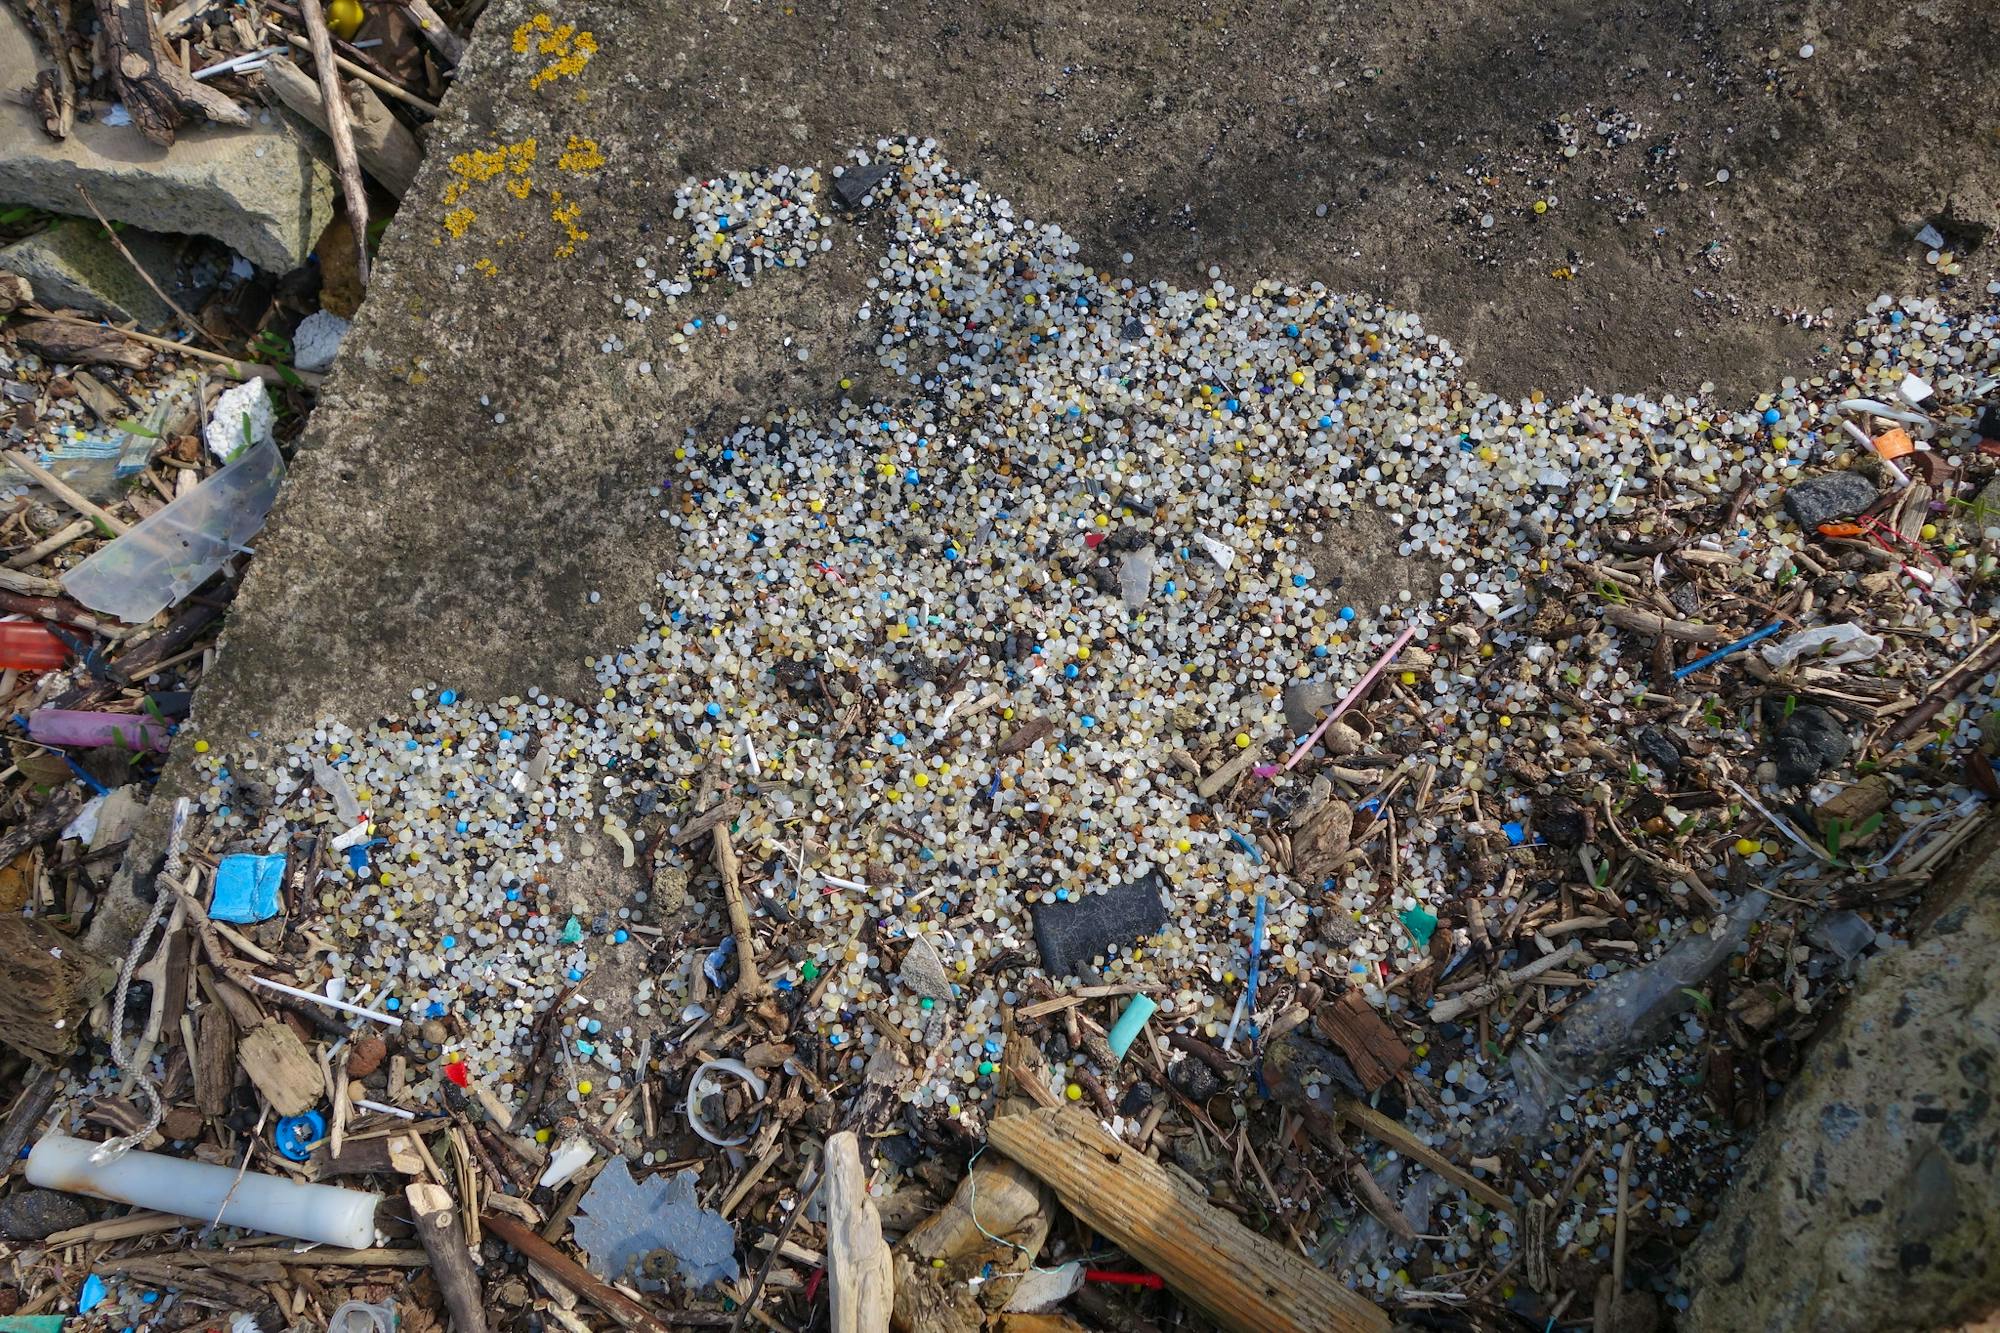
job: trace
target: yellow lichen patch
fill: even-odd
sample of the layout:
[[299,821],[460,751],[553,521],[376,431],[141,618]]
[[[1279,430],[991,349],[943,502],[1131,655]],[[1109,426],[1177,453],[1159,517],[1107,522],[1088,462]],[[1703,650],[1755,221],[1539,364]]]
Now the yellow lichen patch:
[[556,25],[547,13],[538,14],[515,29],[512,40],[514,53],[523,55],[533,53],[554,58],[530,78],[530,88],[538,88],[559,78],[573,78],[579,74],[598,50],[594,34],[589,31],[579,31],[573,23]]
[[606,160],[595,140],[571,134],[565,149],[558,159],[558,166],[563,170],[579,173],[593,171],[603,166]]
[[507,188],[516,198],[527,199],[533,185],[531,172],[538,158],[538,141],[532,137],[490,149],[472,149],[449,158],[448,166],[454,178],[448,182],[442,194],[442,202],[448,210],[443,220],[444,229],[455,239],[463,237],[476,219],[478,213],[462,204],[474,185],[490,181],[505,174],[512,176],[506,183]]
[[474,270],[486,277],[491,278],[497,276],[498,268],[494,260],[489,257],[481,257],[474,262],[472,266]]
[[550,216],[565,232],[566,240],[557,246],[554,252],[555,257],[566,258],[573,256],[578,242],[588,238],[590,232],[576,224],[581,215],[580,205],[573,201],[565,202],[561,190],[551,190],[551,197],[553,206]]
[[449,162],[450,170],[464,182],[481,182],[490,180],[507,171],[517,176],[526,176],[534,167],[538,154],[538,141],[533,136],[517,142],[492,149],[475,149],[454,155]]

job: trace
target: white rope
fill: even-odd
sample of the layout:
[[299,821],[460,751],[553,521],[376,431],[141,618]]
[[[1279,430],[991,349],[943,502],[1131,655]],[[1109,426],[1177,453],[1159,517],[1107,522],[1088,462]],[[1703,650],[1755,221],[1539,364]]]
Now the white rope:
[[164,1111],[160,1095],[148,1072],[132,1063],[136,1052],[126,1049],[123,1035],[125,1010],[130,983],[168,904],[176,896],[176,883],[181,875],[185,834],[191,803],[186,797],[176,801],[165,862],[156,878],[154,900],[147,921],[130,946],[119,973],[110,1020],[110,1045],[114,1065],[137,1085],[149,1108],[147,1121],[140,1130],[108,1140],[91,1154],[91,1161],[102,1162],[147,1140],[162,1122]]

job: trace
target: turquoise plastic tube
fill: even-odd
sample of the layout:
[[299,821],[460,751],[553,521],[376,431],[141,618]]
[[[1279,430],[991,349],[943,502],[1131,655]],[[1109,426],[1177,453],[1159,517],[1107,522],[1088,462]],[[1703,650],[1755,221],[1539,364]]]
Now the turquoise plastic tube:
[[1107,1044],[1115,1056],[1122,1060],[1133,1042],[1157,1008],[1156,1002],[1142,994],[1134,997],[1107,1034]]

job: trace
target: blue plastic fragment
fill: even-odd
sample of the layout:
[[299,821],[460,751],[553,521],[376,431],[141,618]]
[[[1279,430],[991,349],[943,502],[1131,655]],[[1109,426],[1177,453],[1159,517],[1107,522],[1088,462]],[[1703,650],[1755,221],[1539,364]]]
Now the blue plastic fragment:
[[77,1309],[80,1315],[87,1314],[105,1299],[109,1293],[103,1278],[94,1273],[87,1276],[79,1292]]
[[1502,824],[1502,831],[1512,845],[1522,845],[1526,839],[1526,834],[1523,825],[1515,821],[1510,821]]
[[245,854],[223,856],[216,870],[209,913],[212,919],[237,924],[261,922],[278,914],[287,858],[281,854],[264,856]]

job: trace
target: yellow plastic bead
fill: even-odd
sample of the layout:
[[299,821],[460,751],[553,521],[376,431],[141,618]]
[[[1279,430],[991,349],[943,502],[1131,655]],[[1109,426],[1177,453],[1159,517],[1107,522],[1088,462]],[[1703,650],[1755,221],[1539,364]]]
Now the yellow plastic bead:
[[1087,644],[1077,646],[1075,654],[1078,660],[1088,660],[1091,654],[1091,650]]
[[198,754],[205,754],[209,752],[210,748],[209,743],[204,740],[197,740],[194,744],[194,751]]
[[914,774],[911,780],[914,785],[919,788],[927,787],[929,780],[929,776],[921,772]]
[[546,1128],[536,1129],[534,1136],[536,1143],[547,1143],[552,1136],[550,1130]]
[[1760,845],[1757,841],[1747,838],[1739,838],[1735,844],[1735,849],[1738,854],[1746,857],[1754,854],[1760,850]]
[[1291,376],[1291,382],[1295,385],[1302,385],[1305,381],[1306,376],[1303,371],[1294,371]]
[[1538,200],[1533,203],[1533,210],[1535,214],[1540,215],[1545,214],[1548,210],[1547,200]]
[[1925,541],[1935,540],[1938,534],[1938,530],[1935,524],[1926,523],[1920,529],[1920,535]]
[[1417,681],[1416,672],[1407,670],[1402,672],[1400,677],[1401,681],[1404,685],[1414,685]]
[[1238,733],[1235,739],[1235,743],[1239,749],[1248,748],[1252,743],[1251,739],[1247,733]]
[[581,1080],[577,1085],[577,1090],[580,1095],[589,1095],[593,1089],[593,1085],[591,1081],[587,1080]]
[[809,511],[816,514],[822,511],[824,507],[824,501],[820,499],[813,499],[808,502]]
[[1069,1101],[1080,1101],[1083,1095],[1083,1091],[1079,1084],[1072,1082],[1065,1087],[1065,1095]]

